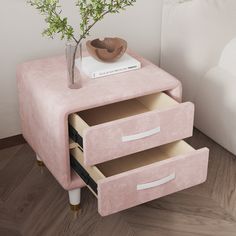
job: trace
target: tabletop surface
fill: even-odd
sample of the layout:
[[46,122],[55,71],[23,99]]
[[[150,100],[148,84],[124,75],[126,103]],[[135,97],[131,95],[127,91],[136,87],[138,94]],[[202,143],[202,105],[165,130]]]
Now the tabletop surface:
[[179,81],[177,79],[147,60],[136,54],[134,52],[128,51],[128,53],[141,62],[142,66],[141,69],[126,72],[95,79],[90,79],[84,74],[82,74],[81,84],[82,82],[82,88],[73,90],[67,87],[67,74],[65,57],[63,56],[41,59],[28,62],[21,65],[20,70],[21,75],[26,79],[29,87],[35,93],[39,93],[45,97],[51,97],[47,101],[55,105],[60,101],[60,106],[76,103],[76,107],[81,107],[81,109],[107,104],[107,103],[120,101],[156,92],[175,88],[179,85]]

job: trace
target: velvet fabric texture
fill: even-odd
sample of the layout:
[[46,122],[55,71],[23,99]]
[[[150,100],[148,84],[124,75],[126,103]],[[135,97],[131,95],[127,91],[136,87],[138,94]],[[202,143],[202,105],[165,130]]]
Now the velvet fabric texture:
[[[201,183],[205,181],[207,176],[208,160],[209,151],[206,147],[186,154],[177,156],[172,158],[136,169],[119,174],[99,181],[98,186],[98,210],[101,215],[104,216],[147,202],[190,187]],[[175,179],[168,182],[160,186],[142,190],[137,190],[137,185],[159,180],[173,173],[175,174]]]
[[65,58],[61,56],[27,62],[19,66],[17,72],[17,77],[19,97],[20,115],[23,136],[34,150],[41,158],[49,170],[63,187],[68,190],[84,186],[83,181],[71,171],[69,157],[68,117],[69,114],[94,107],[125,100],[162,91],[166,91],[177,100],[181,102],[182,90],[180,82],[172,76],[148,61],[133,53],[134,52],[128,52],[142,63],[142,67],[140,70],[109,76],[95,80],[90,79],[83,75],[82,84],[82,88],[78,90],[72,90],[67,87],[67,71]]
[[[89,128],[84,132],[84,156],[85,164],[91,166],[120,157],[134,153],[179,140],[192,136],[194,112],[194,104],[187,102],[162,110],[157,110],[115,121],[109,122]],[[160,132],[150,136],[129,142],[123,142],[121,137],[140,133],[157,128],[160,127]]]

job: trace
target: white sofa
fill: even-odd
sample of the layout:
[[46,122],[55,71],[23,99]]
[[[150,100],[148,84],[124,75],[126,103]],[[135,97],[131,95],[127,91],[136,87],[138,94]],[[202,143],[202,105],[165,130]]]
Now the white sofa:
[[184,100],[190,100],[194,102],[196,106],[195,126],[200,130],[233,153],[236,154],[236,0],[164,0],[162,32],[161,67],[174,75],[182,81],[184,89]]

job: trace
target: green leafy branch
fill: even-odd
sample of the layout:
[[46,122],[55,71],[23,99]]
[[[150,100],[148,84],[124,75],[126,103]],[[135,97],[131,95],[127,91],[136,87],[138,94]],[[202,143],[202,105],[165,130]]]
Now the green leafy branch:
[[127,6],[131,6],[137,1],[135,0],[112,0],[108,1],[104,0],[77,0],[76,5],[77,6],[78,6],[80,10],[81,18],[80,29],[82,33],[80,36],[81,40],[82,39],[89,35],[90,29],[99,21],[103,19],[106,14],[111,13],[119,13],[121,9],[122,10],[125,10]]
[[56,34],[60,34],[62,40],[66,38],[68,40],[72,39],[78,44],[85,38],[89,35],[90,31],[95,24],[103,19],[106,14],[110,13],[114,14],[126,9],[126,7],[131,6],[137,1],[135,0],[75,0],[75,3],[79,10],[81,17],[80,28],[80,32],[78,37],[75,36],[75,31],[73,27],[68,23],[68,17],[62,17],[62,8],[60,4],[59,0],[29,0],[28,3],[39,11],[41,15],[45,16],[45,21],[47,24],[47,28],[43,31],[43,35],[53,38]]
[[[73,63],[72,68],[76,67],[75,66],[75,59],[78,46],[84,38],[88,36],[92,28],[97,22],[102,20],[108,13],[114,14],[118,13],[122,10],[126,10],[126,7],[132,6],[137,0],[75,0],[75,4],[79,9],[80,14],[81,18],[80,27],[80,32],[77,38],[75,35],[75,31],[73,27],[68,23],[68,17],[62,17],[62,8],[60,4],[59,0],[28,0],[27,2],[32,6],[36,8],[45,18],[45,22],[47,23],[47,28],[43,31],[43,35],[52,38],[57,34],[60,34],[62,40],[66,38],[68,40],[75,40],[76,45],[73,57]],[[72,76],[74,77],[74,68]]]

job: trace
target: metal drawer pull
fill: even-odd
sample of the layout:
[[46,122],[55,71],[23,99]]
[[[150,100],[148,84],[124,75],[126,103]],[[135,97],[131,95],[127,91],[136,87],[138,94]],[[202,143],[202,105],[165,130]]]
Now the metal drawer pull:
[[160,127],[159,127],[152,129],[144,132],[132,135],[127,136],[123,136],[122,138],[122,142],[127,142],[141,139],[147,137],[151,136],[160,132]]
[[144,184],[141,184],[137,185],[137,190],[142,190],[149,189],[154,187],[158,187],[159,186],[167,183],[175,179],[176,175],[177,174],[173,173],[172,174],[159,180],[152,182]]

